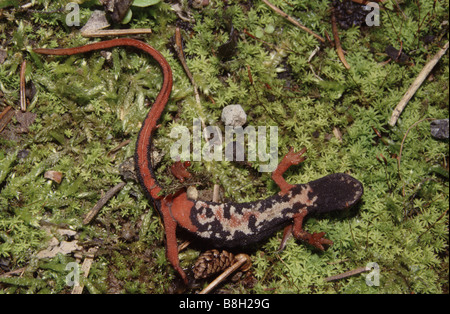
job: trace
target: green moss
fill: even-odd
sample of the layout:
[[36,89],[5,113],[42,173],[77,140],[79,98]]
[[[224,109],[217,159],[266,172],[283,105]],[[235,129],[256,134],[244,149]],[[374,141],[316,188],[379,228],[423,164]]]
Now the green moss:
[[[325,231],[335,244],[322,254],[291,239],[283,252],[277,253],[281,231],[251,250],[252,272],[258,283],[252,288],[233,283],[227,286],[237,292],[280,293],[448,293],[448,215],[442,215],[448,208],[448,142],[432,139],[427,120],[411,129],[405,141],[399,170],[397,160],[404,135],[410,126],[422,118],[448,118],[448,52],[442,59],[408,104],[394,129],[387,124],[393,109],[423,67],[448,39],[445,23],[448,19],[448,4],[444,1],[419,1],[401,1],[386,0],[379,27],[354,27],[338,32],[351,69],[346,71],[330,44],[319,45],[316,39],[278,16],[261,1],[214,1],[202,10],[190,10],[195,21],[183,33],[187,63],[200,90],[201,104],[197,104],[192,87],[181,65],[169,47],[179,19],[166,1],[134,13],[129,27],[152,27],[154,34],[142,38],[160,51],[168,60],[174,73],[174,89],[155,138],[155,147],[164,154],[157,173],[167,192],[179,187],[168,171],[172,161],[168,152],[174,140],[168,136],[173,125],[192,127],[193,118],[200,118],[208,125],[220,125],[221,108],[229,104],[241,104],[246,111],[249,125],[278,126],[279,158],[288,151],[289,146],[308,148],[308,160],[286,172],[287,182],[306,182],[333,172],[348,172],[364,183],[365,193],[360,205],[348,214],[310,218],[304,227],[311,232]],[[10,269],[28,266],[23,278],[1,279],[0,290],[13,293],[36,292],[67,293],[71,290],[64,282],[67,271],[60,268],[72,258],[58,256],[51,260],[36,262],[35,254],[47,246],[47,236],[40,226],[45,222],[77,229],[80,243],[87,248],[100,240],[102,244],[85,284],[89,293],[168,293],[176,275],[165,258],[162,224],[137,183],[131,182],[102,209],[94,222],[87,226],[82,225],[83,217],[106,191],[120,181],[119,165],[134,154],[134,143],[114,153],[109,152],[126,140],[135,141],[141,123],[148,110],[145,101],[154,99],[162,83],[161,73],[155,62],[141,54],[120,48],[111,49],[111,58],[107,60],[98,52],[68,57],[41,56],[30,52],[32,47],[74,47],[90,42],[64,23],[64,14],[32,13],[6,8],[0,20],[1,38],[6,40],[7,58],[0,66],[0,103],[17,108],[20,64],[27,59],[27,79],[35,84],[38,92],[28,110],[38,115],[27,133],[18,134],[18,139],[0,138],[0,260],[8,261]],[[201,188],[210,188],[215,182],[224,188],[227,200],[250,201],[273,195],[279,190],[268,174],[258,173],[259,160],[248,164],[203,161],[194,163],[190,168]],[[274,4],[320,35],[331,34],[329,1],[272,0]],[[366,265],[374,261],[380,266],[380,286],[367,287],[364,274],[329,283],[324,278]],[[231,23],[238,33],[236,55],[224,62],[218,55],[219,46],[228,41]],[[388,44],[401,49],[411,57],[409,64],[390,63],[384,50]],[[196,247],[180,255],[183,267],[189,268],[200,250]],[[57,10],[63,1],[36,1],[35,10]],[[63,180],[59,185],[42,176],[47,169],[63,172]],[[96,7],[90,0],[81,6],[82,24]],[[126,224],[133,226],[134,236],[124,237]],[[436,39],[427,44],[421,39],[428,34]],[[342,139],[333,137],[334,128],[341,130]],[[19,126],[14,118],[10,125]]]

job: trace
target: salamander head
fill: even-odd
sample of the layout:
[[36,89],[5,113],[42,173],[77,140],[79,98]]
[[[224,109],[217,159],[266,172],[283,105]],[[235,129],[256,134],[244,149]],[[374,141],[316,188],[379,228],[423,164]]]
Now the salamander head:
[[357,203],[361,198],[363,194],[363,187],[362,183],[349,175],[342,173],[335,173],[337,174],[332,174],[308,183],[312,190],[310,194],[310,198],[317,196],[316,201],[314,203],[314,208],[311,210],[316,213],[322,213],[346,209]]

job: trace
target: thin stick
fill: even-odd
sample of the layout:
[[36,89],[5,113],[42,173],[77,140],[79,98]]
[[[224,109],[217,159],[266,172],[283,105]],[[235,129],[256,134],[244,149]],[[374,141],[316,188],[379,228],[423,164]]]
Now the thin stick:
[[26,94],[25,90],[26,86],[25,78],[26,64],[26,60],[24,60],[21,65],[20,76],[20,108],[22,112],[25,112],[26,110]]
[[328,277],[324,279],[327,282],[334,281],[346,278],[352,276],[360,274],[366,272],[370,270],[370,268],[365,267],[361,267],[356,269],[348,271],[344,273]]
[[[81,272],[85,278],[87,278],[95,256],[96,251],[97,253],[98,248],[90,248],[88,251],[86,256],[81,267]],[[84,286],[80,281],[79,284],[74,286],[72,290],[71,294],[81,294],[83,290]]]
[[175,38],[175,43],[174,47],[178,55],[178,57],[193,87],[197,103],[200,104],[200,97],[198,92],[198,88],[193,76],[188,67],[186,61],[182,47],[182,39],[181,35],[180,28],[176,27]]
[[15,113],[15,112],[13,109],[11,112],[12,106],[7,106],[0,114],[0,132],[4,131],[3,130],[11,120]]
[[394,126],[396,123],[400,115],[406,106],[409,101],[424,81],[428,75],[437,63],[446,52],[449,46],[449,41],[444,46],[423,68],[415,80],[408,89],[401,100],[395,108],[389,121],[389,126]]
[[347,70],[351,69],[350,68],[350,66],[347,62],[344,55],[340,42],[339,38],[338,31],[335,14],[334,15],[334,10],[333,8],[331,17],[332,31],[335,43],[337,53],[339,57],[339,58]]
[[316,46],[316,47],[309,57],[307,61],[311,70],[313,74],[318,80],[323,81],[323,79],[316,74],[311,63],[311,61],[316,54],[320,51],[320,47],[318,46]]
[[212,201],[217,203],[218,202],[220,201],[220,194],[219,196],[220,190],[220,185],[216,184],[214,184],[213,192],[213,196]]
[[178,252],[180,252],[185,249],[190,245],[191,241],[185,240],[187,241],[185,241],[178,246]]
[[274,11],[278,14],[283,17],[296,26],[310,34],[317,38],[320,41],[324,43],[325,39],[300,23],[296,20],[266,0],[261,0]]
[[[199,114],[202,109],[201,101],[200,96],[198,89],[198,87],[194,79],[192,74],[187,65],[186,61],[182,47],[182,38],[180,28],[177,27],[175,33],[175,43],[174,47],[177,53],[179,59],[193,87],[195,97],[197,105],[199,109]],[[202,114],[200,117],[202,125],[202,127],[204,130],[206,126]],[[204,137],[206,142],[208,142],[208,139],[206,137],[206,133],[204,133]]]
[[8,278],[12,276],[13,275],[17,275],[18,273],[21,277],[23,273],[29,269],[29,266],[27,266],[17,269],[1,274],[0,273],[0,278]]
[[126,140],[122,142],[117,146],[111,150],[107,153],[108,156],[118,151],[123,147],[129,144],[132,141],[129,139],[127,140]]
[[118,192],[126,185],[126,182],[121,182],[112,188],[102,197],[100,199],[96,204],[89,212],[83,220],[83,224],[89,224],[93,218],[97,215],[101,208]]
[[81,32],[82,37],[95,37],[114,36],[130,35],[143,34],[148,34],[152,33],[152,30],[147,28],[139,28],[135,29],[122,29],[100,30],[93,30]]
[[178,57],[193,87],[196,101],[199,106],[201,105],[200,96],[198,92],[198,88],[196,84],[192,74],[189,69],[187,65],[183,50],[182,49],[182,39],[181,35],[180,28],[176,27],[175,38],[175,43],[174,47],[178,55]]

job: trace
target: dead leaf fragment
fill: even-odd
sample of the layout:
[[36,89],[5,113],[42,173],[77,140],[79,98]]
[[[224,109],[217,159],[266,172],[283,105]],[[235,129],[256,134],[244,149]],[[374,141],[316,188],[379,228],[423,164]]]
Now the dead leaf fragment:
[[29,126],[34,122],[37,116],[37,114],[29,112],[23,112],[18,110],[15,112],[15,116],[20,125],[17,130],[17,133],[27,133],[28,131]]
[[1,48],[0,49],[0,64],[3,64],[7,57],[7,51],[5,49]]
[[44,173],[44,178],[49,179],[59,184],[61,183],[62,177],[63,176],[62,172],[50,170]]
[[82,249],[82,247],[78,245],[78,240],[70,241],[63,241],[59,242],[56,238],[57,237],[53,237],[50,241],[49,243],[49,247],[37,253],[36,257],[39,259],[46,258],[52,258],[56,256],[58,253],[64,254],[62,255],[67,255],[75,251],[83,250]]
[[81,28],[81,33],[86,32],[93,31],[101,29],[103,29],[110,26],[109,22],[107,20],[105,12],[100,10],[95,10],[91,15],[89,19],[85,25]]
[[[71,229],[59,228],[56,229],[48,226],[43,226],[42,228],[51,237],[47,244],[47,248],[37,253],[36,256],[38,259],[47,258],[53,258],[59,253],[66,255],[70,254],[77,251],[81,251],[83,248],[78,245],[78,240],[66,241],[76,236],[77,232]],[[65,237],[66,240],[59,241],[57,237]]]

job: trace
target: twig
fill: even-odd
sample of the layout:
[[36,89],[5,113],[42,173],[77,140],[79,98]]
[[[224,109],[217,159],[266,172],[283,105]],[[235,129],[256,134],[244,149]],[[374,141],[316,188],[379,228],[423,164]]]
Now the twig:
[[240,268],[244,271],[246,271],[251,267],[251,263],[250,258],[247,254],[238,254],[235,258],[235,263],[227,269],[204,289],[198,294],[207,294],[213,289],[221,282],[225,279],[232,273],[238,269]]
[[344,55],[340,42],[339,38],[338,31],[335,14],[334,13],[334,8],[332,11],[331,17],[332,31],[335,43],[336,50],[339,57],[339,58],[347,70],[351,69],[350,68],[350,66],[347,62]]
[[395,108],[389,121],[389,126],[394,126],[396,123],[400,115],[406,106],[409,101],[424,81],[428,75],[437,63],[446,52],[449,46],[449,41],[444,46],[423,68],[415,80],[408,89],[401,100]]
[[126,182],[121,182],[112,188],[103,196],[100,199],[96,204],[89,212],[83,220],[83,224],[89,224],[93,218],[97,215],[101,208],[118,192],[126,185]]
[[[88,251],[81,267],[81,272],[85,278],[87,278],[95,256],[96,251],[97,253],[98,248],[90,248]],[[83,282],[79,282],[79,284],[74,286],[72,291],[71,294],[81,294],[83,290],[84,286],[85,285],[81,283]]]
[[118,151],[123,147],[129,144],[132,141],[129,139],[127,140],[126,140],[122,142],[117,146],[109,151],[107,154],[108,156],[112,154],[117,152]]
[[365,272],[370,271],[370,268],[365,267],[361,267],[356,269],[348,271],[344,273],[328,277],[324,279],[327,282],[334,281],[346,278],[352,276],[360,274]]
[[25,78],[26,64],[26,60],[24,60],[21,65],[20,76],[20,108],[22,112],[25,112],[26,110],[26,90],[25,92],[26,86]]
[[15,112],[13,109],[11,112],[12,106],[7,106],[0,114],[0,132],[4,131],[3,130],[11,120],[15,113]]
[[122,29],[100,30],[93,30],[81,32],[82,37],[95,37],[114,36],[130,35],[143,34],[148,34],[152,33],[152,30],[147,28],[139,28],[135,29]]
[[314,56],[320,51],[320,47],[318,46],[317,46],[316,47],[313,51],[308,58],[307,62],[310,63]]
[[31,267],[28,266],[27,266],[17,269],[1,274],[0,273],[0,278],[8,278],[14,275],[20,274],[20,276],[23,276],[21,275]]
[[180,252],[185,249],[190,245],[191,241],[185,240],[187,241],[185,241],[178,246],[178,252]]
[[220,195],[219,197],[220,189],[220,185],[218,184],[214,184],[213,192],[213,196],[212,201],[215,202],[219,202],[220,200]]
[[320,51],[320,47],[318,46],[316,46],[316,47],[309,57],[308,58],[307,63],[308,63],[311,70],[313,74],[318,80],[323,81],[323,79],[316,74],[311,63],[312,60],[315,55]]
[[408,18],[401,8],[397,0],[394,0],[397,8],[401,13],[404,19],[404,20],[408,19]]
[[[175,43],[174,47],[177,53],[179,59],[193,87],[195,97],[196,101],[199,111],[199,113],[202,111],[200,95],[199,94],[198,87],[193,77],[193,76],[188,67],[186,61],[182,47],[182,41],[181,32],[179,27],[177,27],[175,33]],[[204,120],[203,115],[200,114],[201,124],[202,122],[202,127],[204,130],[206,126]],[[208,142],[208,140],[204,132],[205,141]]]
[[274,11],[278,14],[283,17],[296,26],[303,30],[312,35],[316,38],[323,43],[325,42],[325,39],[300,23],[296,20],[266,0],[261,0]]
[[199,96],[197,84],[196,84],[192,74],[189,69],[187,65],[186,61],[182,47],[182,39],[181,35],[180,28],[176,27],[175,38],[175,44],[174,46],[177,53],[179,59],[190,81],[193,86],[194,91],[196,100],[199,105],[200,103],[200,96]]

